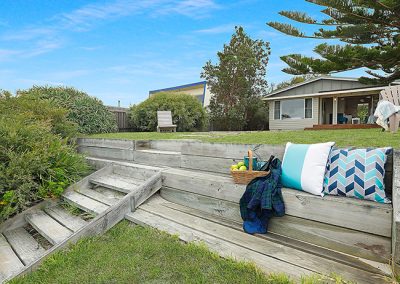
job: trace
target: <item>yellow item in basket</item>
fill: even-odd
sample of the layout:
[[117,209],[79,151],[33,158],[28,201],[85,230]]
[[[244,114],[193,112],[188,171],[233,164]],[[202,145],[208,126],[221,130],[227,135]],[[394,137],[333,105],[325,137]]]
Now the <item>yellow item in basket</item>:
[[242,171],[246,171],[247,170],[246,165],[245,167],[244,165],[240,167],[239,170]]
[[236,170],[234,169],[238,170],[238,166],[236,165],[232,165],[230,169],[232,170]]
[[244,166],[244,162],[239,162],[237,165],[237,166],[240,170],[240,167]]

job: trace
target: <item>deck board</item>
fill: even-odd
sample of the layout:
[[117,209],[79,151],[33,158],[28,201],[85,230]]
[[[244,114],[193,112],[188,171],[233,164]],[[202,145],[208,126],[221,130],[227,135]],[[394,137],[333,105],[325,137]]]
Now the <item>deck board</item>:
[[0,234],[0,282],[1,282],[24,267],[23,263],[20,260],[16,254],[15,254],[10,245],[2,234]]
[[333,271],[341,272],[339,273],[347,279],[359,281],[361,283],[383,283],[383,276],[371,273],[358,269],[327,259],[269,241],[260,239],[242,232],[195,216],[189,215],[183,212],[169,208],[160,204],[152,203],[151,200],[140,207],[143,210],[156,215],[167,219],[209,235],[242,247],[246,248],[287,263],[294,265],[300,265],[306,269],[316,273],[329,274]]
[[9,243],[24,265],[27,265],[31,263],[42,256],[45,252],[45,249],[23,228],[21,227],[10,231],[7,231],[3,233]]

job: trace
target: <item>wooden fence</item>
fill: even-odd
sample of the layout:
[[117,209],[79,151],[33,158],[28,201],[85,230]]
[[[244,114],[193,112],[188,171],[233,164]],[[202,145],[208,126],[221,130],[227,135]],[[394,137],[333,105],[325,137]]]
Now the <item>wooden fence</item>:
[[107,106],[108,110],[115,114],[119,132],[124,132],[133,131],[133,129],[131,125],[130,124],[128,115],[129,111],[129,108]]

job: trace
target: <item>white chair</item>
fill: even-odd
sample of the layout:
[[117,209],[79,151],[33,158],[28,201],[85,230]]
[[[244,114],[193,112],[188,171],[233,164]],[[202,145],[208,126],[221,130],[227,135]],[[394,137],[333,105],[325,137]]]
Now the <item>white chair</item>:
[[[380,92],[380,100],[384,100],[388,101],[392,103],[396,106],[400,106],[400,86],[391,86],[386,88]],[[399,127],[400,117],[400,113],[396,113],[389,117],[389,127],[391,132],[397,132]]]
[[177,126],[173,124],[172,120],[172,116],[171,111],[157,111],[158,122],[157,131],[158,132],[176,132],[176,128]]

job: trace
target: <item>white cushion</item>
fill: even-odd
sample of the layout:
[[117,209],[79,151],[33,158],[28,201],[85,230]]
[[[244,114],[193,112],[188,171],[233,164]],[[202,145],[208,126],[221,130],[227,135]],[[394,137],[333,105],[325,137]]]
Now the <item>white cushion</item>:
[[313,144],[295,144],[288,142],[285,151],[282,164],[282,175],[281,180],[283,186],[311,193],[311,194],[323,196],[323,186],[324,176],[329,155],[332,147],[336,143],[332,142]]

